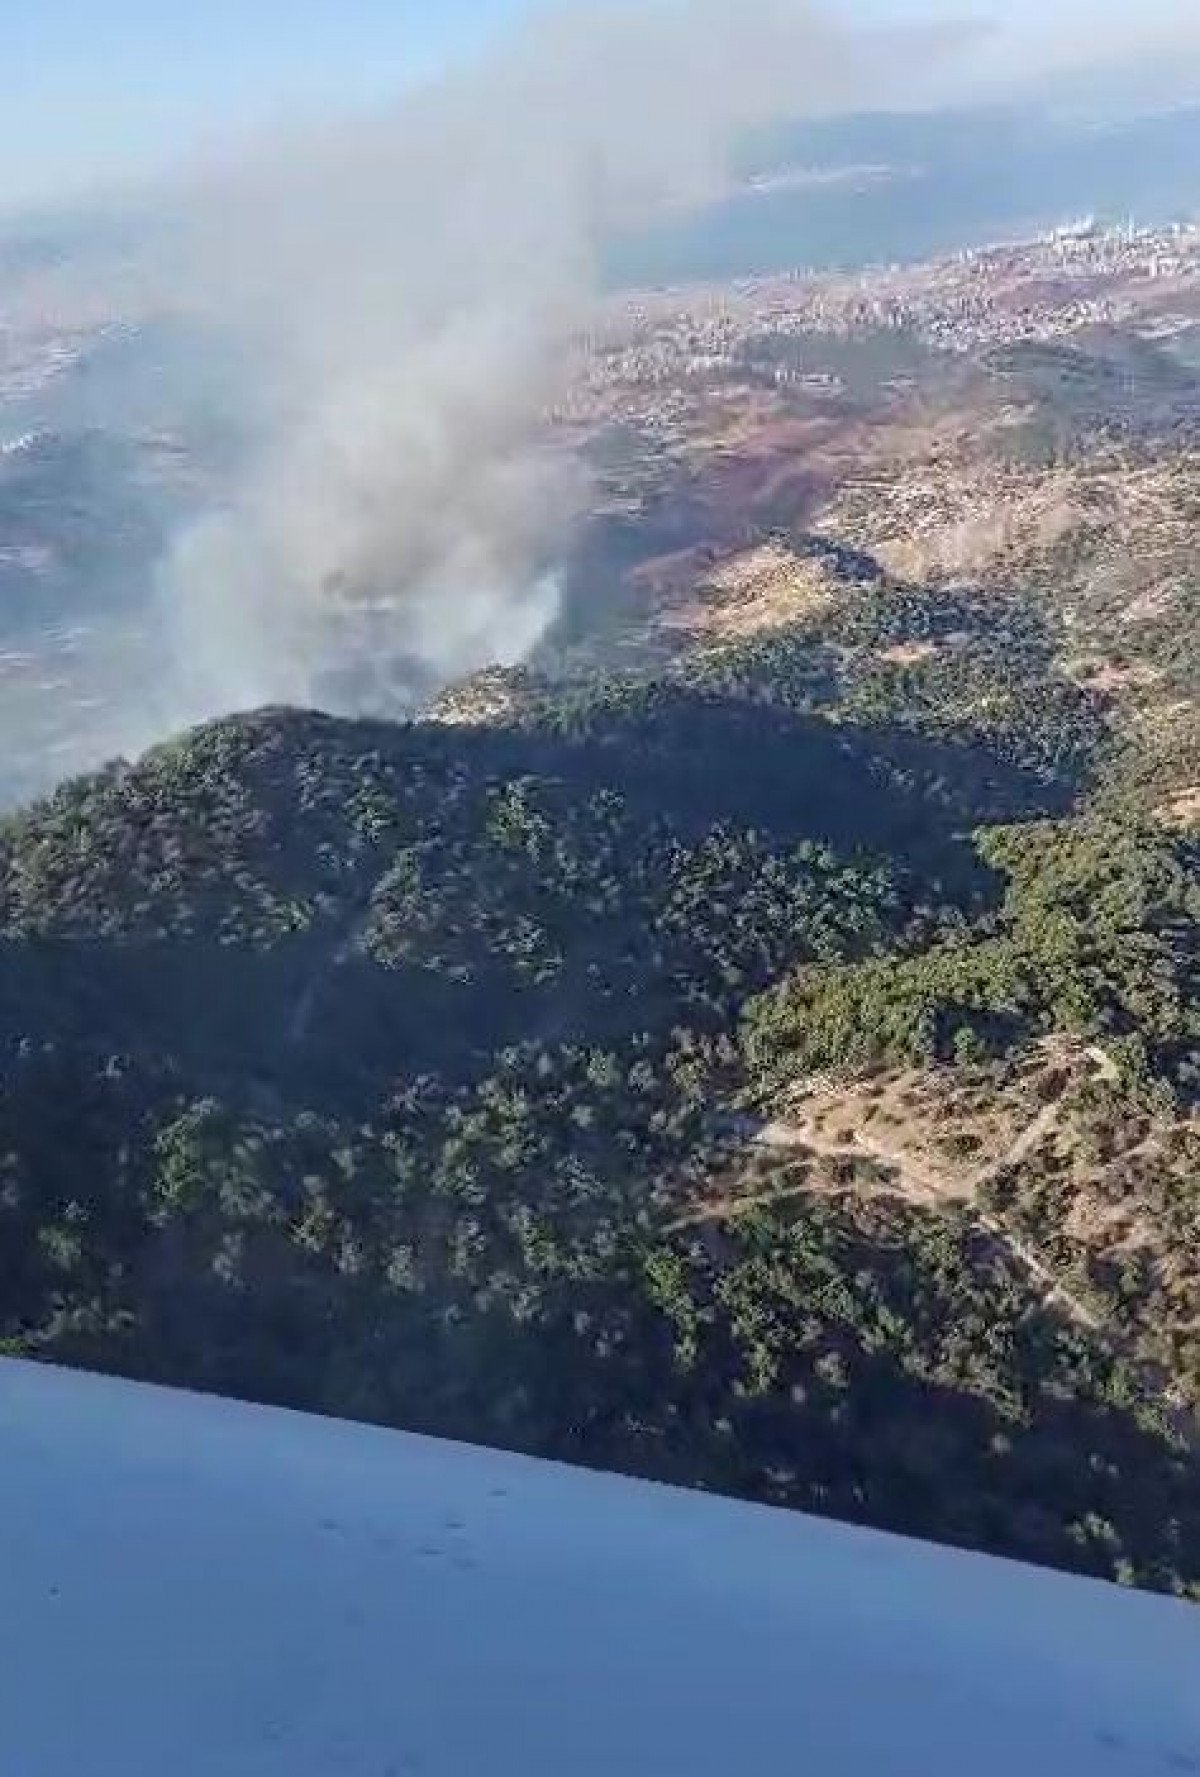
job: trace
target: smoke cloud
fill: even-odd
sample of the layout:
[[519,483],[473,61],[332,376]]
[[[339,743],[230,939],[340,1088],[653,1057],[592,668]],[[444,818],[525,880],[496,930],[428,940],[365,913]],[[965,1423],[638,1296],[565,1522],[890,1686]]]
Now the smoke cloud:
[[176,726],[223,711],[270,702],[313,703],[350,712],[400,713],[428,688],[484,663],[522,658],[554,616],[559,561],[586,494],[578,469],[547,443],[543,417],[570,375],[571,341],[589,311],[604,241],[719,186],[741,132],[774,119],[896,98],[929,50],[918,40],[847,33],[797,0],[646,0],[543,11],[510,39],[375,116],[274,137],[193,175],[171,196],[171,219],[149,252],[127,261],[109,299],[126,312],[172,316],[233,348],[241,374],[220,384],[235,461],[202,515],[177,536],[159,572],[157,607],[163,657],[152,726]]

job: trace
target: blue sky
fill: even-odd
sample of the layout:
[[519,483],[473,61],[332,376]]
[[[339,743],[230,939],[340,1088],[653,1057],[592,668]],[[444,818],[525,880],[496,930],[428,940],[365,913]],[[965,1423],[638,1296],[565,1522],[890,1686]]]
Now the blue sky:
[[[291,113],[377,101],[525,9],[530,0],[0,0],[0,64],[6,77],[0,114],[0,212],[119,177],[157,171],[207,143]],[[987,16],[997,5],[1005,18],[1073,9],[1081,0],[837,0],[842,14],[864,20],[920,14],[946,17]]]
[[169,163],[199,144],[299,109],[352,106],[381,98],[519,8],[519,0],[139,0],[0,0],[0,63],[6,74],[0,117],[0,209],[23,199]]

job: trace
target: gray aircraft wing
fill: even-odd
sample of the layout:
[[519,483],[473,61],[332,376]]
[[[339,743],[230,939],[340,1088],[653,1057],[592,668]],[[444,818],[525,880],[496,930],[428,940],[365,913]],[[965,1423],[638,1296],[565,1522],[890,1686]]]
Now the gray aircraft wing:
[[1200,1610],[1183,1603],[734,1501],[383,1430],[9,1361],[0,1363],[0,1777],[680,1777],[1152,1777],[1200,1771]]

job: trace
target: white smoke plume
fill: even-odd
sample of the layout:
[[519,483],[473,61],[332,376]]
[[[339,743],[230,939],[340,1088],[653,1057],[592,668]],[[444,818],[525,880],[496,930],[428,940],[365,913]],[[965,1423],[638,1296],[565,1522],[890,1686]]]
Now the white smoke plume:
[[588,312],[604,240],[717,186],[742,131],[774,119],[896,98],[931,47],[907,38],[846,33],[797,0],[613,0],[539,13],[505,44],[399,101],[390,112],[247,147],[177,191],[169,242],[131,269],[121,300],[145,312],[174,313],[235,338],[244,375],[231,418],[245,444],[235,475],[162,562],[160,597],[166,657],[157,699],[164,726],[265,702],[318,703],[353,711],[403,710],[416,683],[442,681],[489,661],[514,661],[528,651],[555,612],[558,562],[584,496],[577,471],[546,443],[542,416],[564,387],[572,335]]

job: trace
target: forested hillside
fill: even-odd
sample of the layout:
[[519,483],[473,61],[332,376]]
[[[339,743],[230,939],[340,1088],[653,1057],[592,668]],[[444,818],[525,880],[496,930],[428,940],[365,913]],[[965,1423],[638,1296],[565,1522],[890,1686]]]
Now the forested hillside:
[[[1199,848],[1132,812],[1103,699],[1056,671],[1053,637],[1036,609],[881,585],[835,612],[645,674],[524,688],[506,715],[473,725],[359,723],[281,710],[227,720],[60,790],[0,829],[0,1330],[7,1350],[624,1468],[1200,1596],[1198,1190],[1189,1110],[1200,1076]],[[898,1080],[1012,1108],[1003,1141],[967,1116],[935,1173],[889,1139],[801,1123],[790,1096],[815,1089],[882,1095]],[[1117,1257],[1090,1242],[1075,1167],[1085,1138],[1113,1171],[1107,1221],[1152,1221]]]

